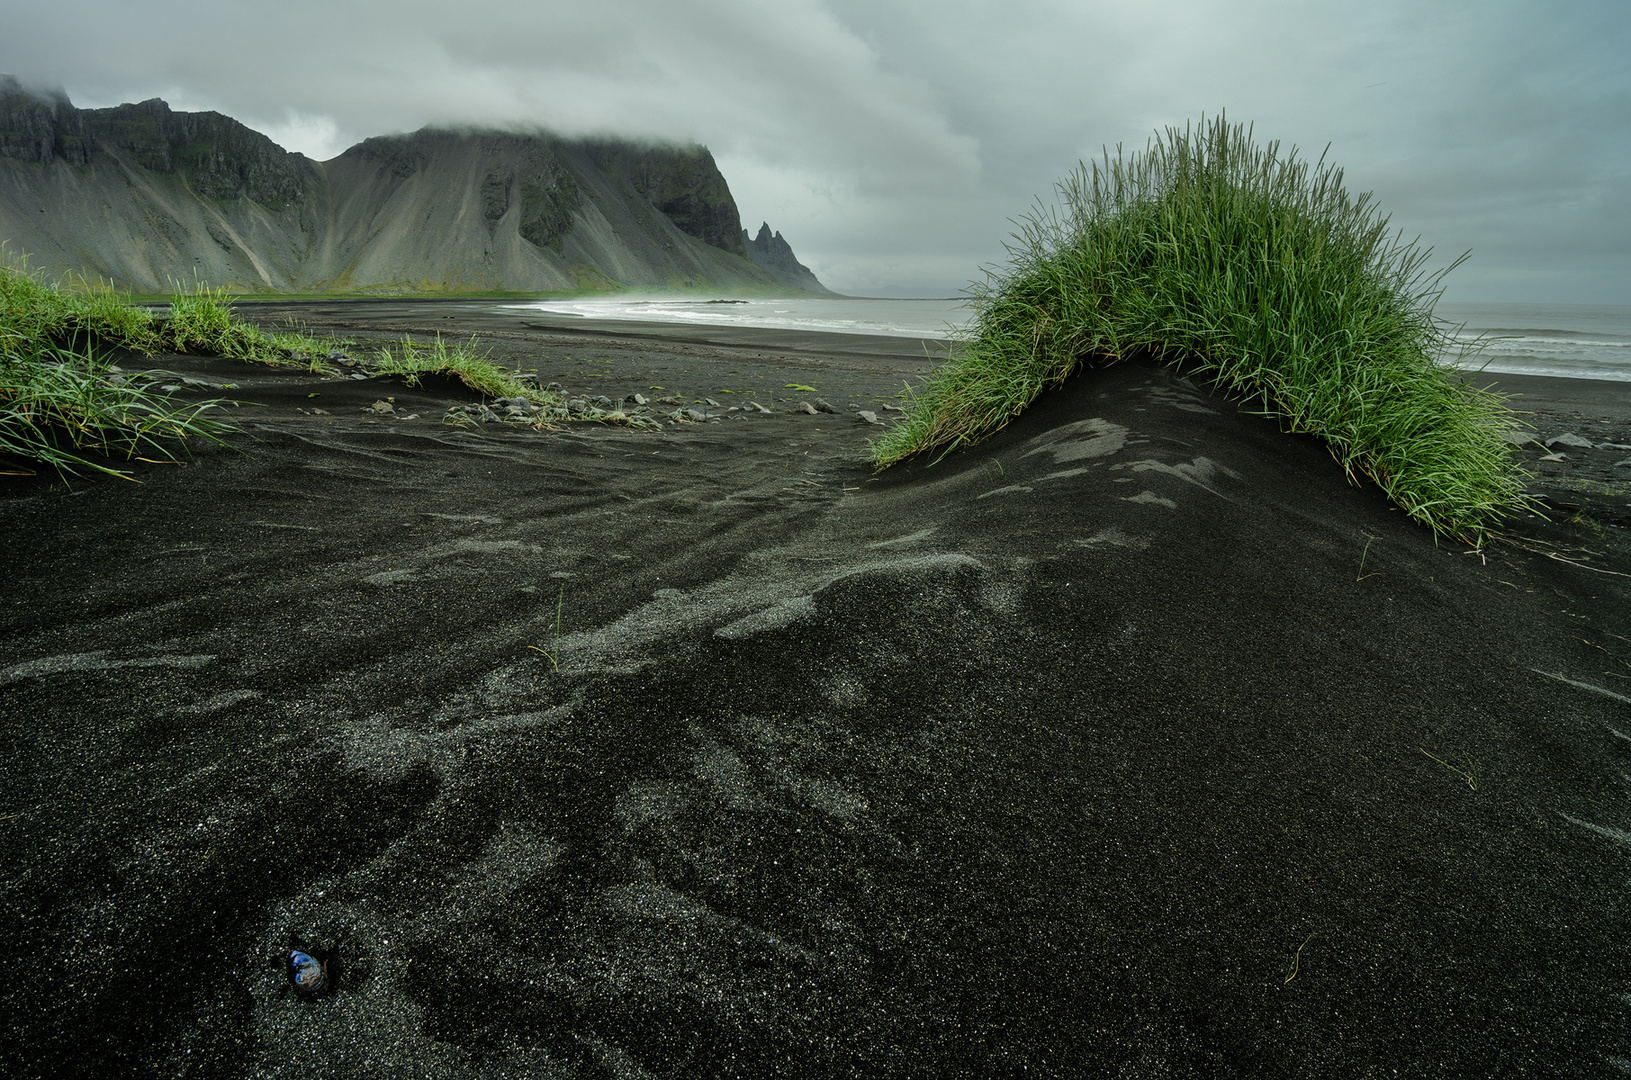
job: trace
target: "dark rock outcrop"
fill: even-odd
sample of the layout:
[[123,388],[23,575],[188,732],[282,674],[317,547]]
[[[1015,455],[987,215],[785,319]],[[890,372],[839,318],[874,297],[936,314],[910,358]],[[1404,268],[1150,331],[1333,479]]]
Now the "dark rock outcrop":
[[779,232],[772,235],[768,223],[763,223],[757,237],[750,239],[745,228],[740,236],[749,259],[783,284],[791,288],[820,293],[829,293],[808,268],[798,261],[790,246]]
[[41,164],[60,158],[72,164],[85,164],[89,153],[89,143],[80,110],[75,109],[61,92],[25,90],[12,76],[0,75],[0,156]]
[[632,187],[648,199],[684,232],[713,246],[737,255],[745,255],[740,233],[739,212],[725,180],[707,148],[697,146],[686,149],[664,148],[642,148],[623,155]]
[[320,176],[304,156],[285,151],[265,136],[218,112],[177,113],[159,98],[105,109],[78,110],[61,92],[42,94],[28,91],[9,76],[0,76],[0,155],[47,166],[57,159],[76,166],[88,164],[97,145],[146,170],[183,176],[198,195],[215,200],[246,198],[274,208],[299,202]]

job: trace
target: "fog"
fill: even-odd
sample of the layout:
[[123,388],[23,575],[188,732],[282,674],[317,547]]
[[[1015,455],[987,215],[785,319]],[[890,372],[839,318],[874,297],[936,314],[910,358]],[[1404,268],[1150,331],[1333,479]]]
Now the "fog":
[[1011,3],[714,0],[683,5],[635,0],[596,3],[287,2],[273,7],[165,0],[143,4],[64,0],[48,5],[0,0],[0,71],[63,90],[82,108],[162,97],[178,110],[219,110],[316,159],[328,159],[362,138],[438,124],[544,128],[566,135],[606,134],[707,144],[725,173],[749,230],[767,220],[830,288],[855,295],[950,296],[1000,258],[1011,224],[1081,159],[1119,145],[1138,150],[1156,130],[1225,111],[1257,134],[1344,167],[1350,191],[1371,190],[1396,227],[1435,250],[1438,266],[1471,251],[1448,281],[1448,299],[1631,303],[1631,63],[1631,10],[1618,3],[1395,2],[1340,6],[1269,2]]

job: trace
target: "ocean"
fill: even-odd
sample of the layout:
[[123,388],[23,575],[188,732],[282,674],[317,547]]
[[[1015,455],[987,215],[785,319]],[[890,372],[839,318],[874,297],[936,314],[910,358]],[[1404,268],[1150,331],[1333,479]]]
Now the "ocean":
[[618,321],[742,326],[821,332],[868,334],[922,338],[945,338],[949,327],[964,326],[972,315],[962,298],[925,299],[820,298],[727,300],[721,299],[619,298],[536,301],[508,306],[518,310]]
[[1446,322],[1464,325],[1456,336],[1467,343],[1482,339],[1483,349],[1467,361],[1465,366],[1482,367],[1490,372],[1631,382],[1631,305],[1488,304],[1440,303],[1435,313]]
[[[1483,349],[1464,363],[1493,372],[1631,382],[1631,306],[1486,303],[1441,303],[1435,313],[1450,326],[1461,326],[1455,337],[1469,343],[1482,340]],[[972,313],[962,298],[919,299],[821,298],[726,300],[657,298],[547,300],[505,306],[509,309],[616,321],[721,325],[915,337],[945,337],[950,329],[967,325]]]

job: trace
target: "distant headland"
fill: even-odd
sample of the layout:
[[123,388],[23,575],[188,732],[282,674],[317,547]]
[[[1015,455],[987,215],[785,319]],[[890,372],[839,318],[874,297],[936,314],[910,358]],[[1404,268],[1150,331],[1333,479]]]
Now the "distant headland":
[[724,177],[706,147],[649,145],[614,139],[564,139],[548,133],[432,129],[367,139],[325,163],[291,152],[224,114],[176,112],[160,99],[102,109],[77,109],[62,92],[36,92],[0,74],[0,237],[9,256],[50,277],[81,276],[142,293],[162,293],[178,282],[202,283],[239,292],[354,295],[550,293],[629,289],[740,292],[828,292],[768,224],[750,239]]

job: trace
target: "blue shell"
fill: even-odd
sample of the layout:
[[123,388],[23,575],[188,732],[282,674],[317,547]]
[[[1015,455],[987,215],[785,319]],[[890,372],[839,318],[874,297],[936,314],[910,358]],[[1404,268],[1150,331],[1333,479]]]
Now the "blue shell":
[[327,983],[326,965],[304,952],[297,950],[292,950],[289,957],[290,971],[296,991],[303,994],[317,994],[323,991]]

